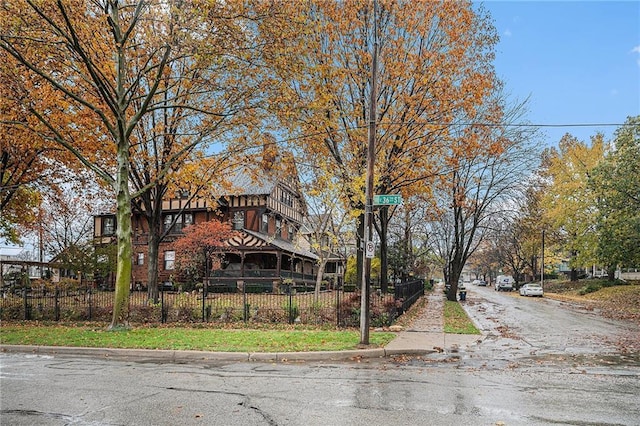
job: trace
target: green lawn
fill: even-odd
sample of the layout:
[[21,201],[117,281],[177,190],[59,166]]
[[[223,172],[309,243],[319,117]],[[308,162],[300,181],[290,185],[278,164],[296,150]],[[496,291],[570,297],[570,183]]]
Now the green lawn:
[[[104,327],[94,325],[58,325],[37,323],[39,324],[3,324],[0,328],[0,340],[1,344],[23,345],[152,349],[189,350],[228,352],[283,352],[306,351],[330,351],[357,349],[360,339],[359,332],[354,330],[291,329],[274,330],[270,329],[234,329],[155,327],[144,327],[123,331],[106,331]],[[370,337],[370,347],[383,347],[395,337],[395,333],[383,332],[371,332]]]
[[460,334],[481,334],[470,319],[458,301],[450,301],[446,300],[444,307],[444,329],[445,333]]

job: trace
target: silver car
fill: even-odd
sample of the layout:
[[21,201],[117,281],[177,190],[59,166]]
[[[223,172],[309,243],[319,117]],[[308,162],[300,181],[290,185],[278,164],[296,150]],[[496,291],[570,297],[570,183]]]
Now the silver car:
[[529,283],[531,284],[526,284],[521,287],[519,291],[520,295],[523,296],[537,296],[542,297],[543,295],[543,288],[541,284],[537,283]]

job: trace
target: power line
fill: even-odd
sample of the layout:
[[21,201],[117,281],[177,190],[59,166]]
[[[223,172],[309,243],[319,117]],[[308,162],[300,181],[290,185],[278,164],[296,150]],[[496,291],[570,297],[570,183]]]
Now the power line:
[[[473,126],[484,127],[501,127],[512,128],[516,127],[527,128],[573,128],[596,127],[622,127],[633,126],[636,124],[630,123],[507,123],[471,122],[441,123],[431,123],[383,122],[378,122],[377,126],[407,126],[411,125],[416,126],[445,128],[450,127],[469,127]],[[326,130],[303,134],[302,135],[285,138],[266,143],[266,145],[277,145],[283,143],[296,141],[327,134]],[[369,127],[369,123],[358,126],[348,127],[343,129],[333,130],[333,132],[340,133],[361,129],[365,129]],[[258,147],[251,147],[252,150]],[[214,156],[210,154],[208,157]]]
[[[461,126],[468,127],[472,126],[487,127],[518,127],[541,128],[566,128],[589,127],[620,127],[631,126],[635,124],[623,123],[548,123],[544,124],[528,123],[511,123],[507,124],[503,123],[473,122],[449,123],[422,123],[418,124],[414,123],[398,122],[380,122],[376,125],[383,126],[393,126],[391,125],[405,126],[412,125],[428,127],[442,127],[440,128]],[[326,134],[326,131],[317,131],[319,132],[308,133],[304,135],[289,137],[273,142],[278,143],[293,141]],[[356,126],[338,130],[335,132],[340,132],[368,128],[368,124],[364,125]]]

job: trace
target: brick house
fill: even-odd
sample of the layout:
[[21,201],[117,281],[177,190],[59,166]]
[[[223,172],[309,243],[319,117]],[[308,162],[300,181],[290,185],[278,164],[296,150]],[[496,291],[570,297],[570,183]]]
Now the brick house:
[[[274,170],[262,168],[258,170],[241,167],[227,176],[230,187],[215,199],[192,198],[185,192],[163,202],[163,226],[170,228],[169,233],[159,247],[158,266],[158,282],[170,286],[180,285],[180,277],[176,267],[176,253],[171,244],[182,234],[182,229],[192,224],[210,220],[230,221],[240,235],[229,240],[221,253],[222,263],[211,273],[210,286],[218,286],[232,291],[247,286],[259,287],[264,291],[277,291],[283,281],[293,282],[299,285],[314,285],[317,268],[317,256],[308,250],[308,245],[301,240],[300,230],[306,211],[305,203],[295,178],[281,179]],[[144,289],[147,284],[147,245],[148,231],[146,222],[139,214],[132,217],[134,262],[132,282],[133,289]],[[115,214],[94,216],[94,240],[98,245],[113,244],[115,240]],[[110,282],[107,276],[104,281]]]

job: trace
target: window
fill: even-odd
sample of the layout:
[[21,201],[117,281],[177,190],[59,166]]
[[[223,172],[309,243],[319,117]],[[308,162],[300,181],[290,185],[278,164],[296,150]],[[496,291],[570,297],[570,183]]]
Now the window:
[[102,235],[105,236],[109,236],[114,235],[115,231],[115,217],[111,216],[107,216],[109,217],[103,217],[102,220]]
[[183,215],[183,219],[182,221],[183,225],[185,228],[190,225],[193,225],[193,213],[186,213]]
[[280,218],[276,219],[276,231],[275,233],[277,238],[281,238],[282,236],[282,222]]
[[164,269],[167,270],[173,270],[175,267],[175,251],[165,251],[164,254]]
[[233,224],[233,226],[235,230],[240,230],[244,229],[244,226],[245,216],[243,211],[238,211],[234,213]]
[[188,212],[181,215],[169,214],[165,214],[163,223],[164,227],[164,231],[168,230],[172,223],[175,217],[176,218],[176,222],[171,229],[171,233],[177,233],[181,232],[184,228],[193,224],[193,213]]
[[265,214],[262,214],[261,228],[261,232],[266,233],[268,233],[268,225],[269,219],[268,214],[264,213]]
[[288,227],[288,238],[291,242],[294,238],[295,234],[295,227],[292,225],[294,224],[289,224]]
[[144,265],[144,253],[137,253],[137,265]]
[[163,230],[165,231],[165,232],[169,230],[172,224],[174,215],[170,214],[166,214],[164,217],[164,222],[163,220],[164,228]]
[[284,204],[291,207],[293,206],[293,198],[292,194],[287,191],[283,190],[282,190],[281,194],[280,201]]

